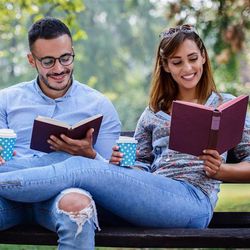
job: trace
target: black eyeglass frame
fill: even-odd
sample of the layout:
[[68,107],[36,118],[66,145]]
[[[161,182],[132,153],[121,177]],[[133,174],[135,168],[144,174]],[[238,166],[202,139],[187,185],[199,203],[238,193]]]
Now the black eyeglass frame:
[[[32,53],[32,56],[40,62],[42,67],[46,69],[50,69],[50,68],[54,67],[55,63],[56,65],[56,60],[58,60],[61,65],[64,66],[68,66],[72,64],[74,60],[75,54],[73,53],[67,53],[56,58],[57,57],[52,57],[48,56],[40,58],[39,58]],[[49,66],[47,66],[42,62],[47,59],[53,59],[53,63]],[[65,63],[62,61],[64,56],[69,56],[69,58],[72,58],[69,63]]]

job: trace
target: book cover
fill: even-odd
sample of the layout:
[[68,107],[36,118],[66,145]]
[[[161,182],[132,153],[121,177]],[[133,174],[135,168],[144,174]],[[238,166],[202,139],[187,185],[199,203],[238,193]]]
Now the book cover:
[[48,153],[53,151],[50,146],[47,141],[52,134],[60,139],[60,134],[64,134],[69,137],[73,139],[82,139],[85,137],[86,133],[90,128],[94,128],[93,139],[93,146],[96,142],[97,138],[100,128],[103,116],[103,115],[99,114],[94,116],[84,119],[77,123],[72,126],[60,121],[47,117],[39,116],[34,120],[32,134],[31,139],[30,148],[33,149]]
[[197,156],[201,155],[204,149],[216,149],[221,154],[237,145],[241,141],[245,120],[248,102],[248,95],[242,95],[220,105],[217,109],[199,104],[198,104],[181,101],[174,101],[173,105],[170,132],[169,148],[173,150]]

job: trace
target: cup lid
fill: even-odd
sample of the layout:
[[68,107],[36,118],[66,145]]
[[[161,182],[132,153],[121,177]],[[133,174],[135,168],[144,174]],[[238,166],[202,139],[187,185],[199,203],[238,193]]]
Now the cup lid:
[[137,143],[138,141],[133,137],[124,136],[120,136],[118,140],[115,142],[120,143]]
[[16,137],[16,132],[15,134],[14,130],[10,129],[0,129],[0,136],[3,137]]

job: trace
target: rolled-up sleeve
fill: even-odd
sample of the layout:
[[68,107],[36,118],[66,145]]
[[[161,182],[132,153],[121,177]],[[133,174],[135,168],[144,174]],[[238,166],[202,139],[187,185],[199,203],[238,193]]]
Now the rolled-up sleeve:
[[98,137],[96,144],[94,146],[95,150],[99,153],[98,159],[101,159],[101,157],[104,159],[109,160],[111,156],[112,152],[112,148],[116,143],[116,141],[119,137],[121,130],[121,123],[119,119],[118,115],[113,105],[107,98],[103,98],[103,99],[99,104],[99,113],[103,114],[103,119],[102,123]]

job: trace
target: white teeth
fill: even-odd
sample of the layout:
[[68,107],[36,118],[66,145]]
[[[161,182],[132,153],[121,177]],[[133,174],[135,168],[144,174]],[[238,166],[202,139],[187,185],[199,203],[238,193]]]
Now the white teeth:
[[193,73],[194,74],[182,76],[183,78],[188,80],[194,77],[195,74]]
[[57,79],[55,80],[60,80],[64,78],[64,75],[59,75],[61,76],[54,76],[51,78]]

